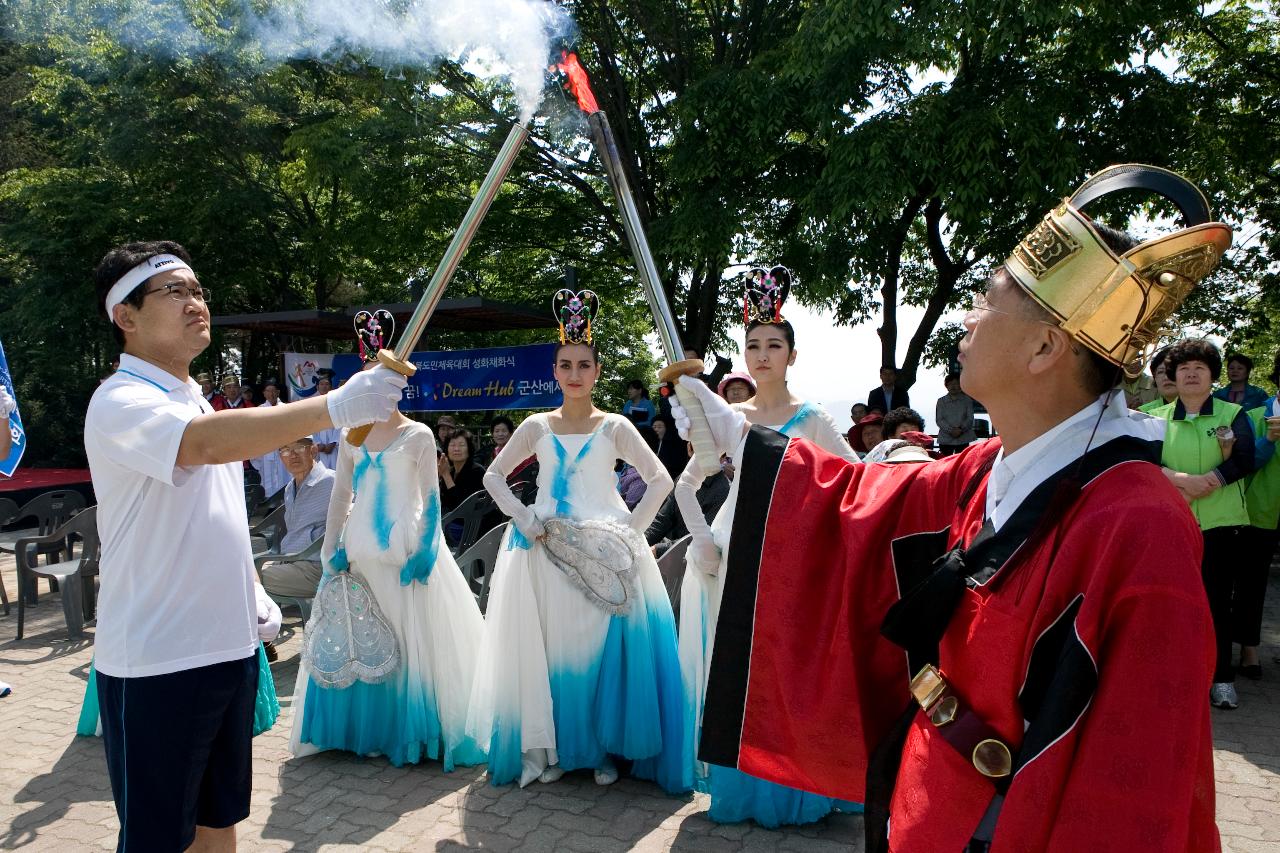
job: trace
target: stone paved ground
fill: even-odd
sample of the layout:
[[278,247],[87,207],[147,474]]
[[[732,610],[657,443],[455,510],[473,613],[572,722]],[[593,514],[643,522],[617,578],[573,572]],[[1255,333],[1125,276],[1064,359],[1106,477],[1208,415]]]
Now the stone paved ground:
[[[650,784],[623,780],[607,790],[596,787],[588,774],[572,774],[554,785],[492,788],[475,769],[443,774],[435,764],[397,770],[384,760],[329,753],[293,761],[287,751],[288,710],[300,646],[297,619],[287,619],[280,660],[273,668],[284,712],[276,728],[255,740],[253,811],[241,828],[241,851],[423,850],[555,851],[687,850],[708,853],[735,851],[828,851],[861,849],[861,819],[837,814],[810,828],[771,831],[748,825],[717,826],[706,818],[707,799],[701,795],[672,799]],[[117,829],[100,741],[73,735],[91,655],[90,640],[68,641],[56,595],[43,593],[22,641],[15,641],[16,613],[0,618],[0,679],[13,684],[14,693],[0,703],[0,849],[61,850],[112,849]],[[1280,572],[1273,572],[1263,653],[1267,681],[1240,683],[1242,706],[1237,712],[1214,712],[1219,823],[1227,852],[1280,851],[1280,661],[1272,661],[1280,652]],[[0,575],[12,598],[16,588],[11,557],[0,565]]]

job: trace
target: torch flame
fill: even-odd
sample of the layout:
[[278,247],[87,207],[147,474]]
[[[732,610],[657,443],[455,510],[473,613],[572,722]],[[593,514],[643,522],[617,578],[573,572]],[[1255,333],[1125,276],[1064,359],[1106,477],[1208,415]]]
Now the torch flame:
[[576,54],[562,51],[561,56],[561,62],[552,65],[550,70],[564,75],[566,87],[575,98],[580,108],[588,115],[601,111],[590,87],[587,73],[580,63]]

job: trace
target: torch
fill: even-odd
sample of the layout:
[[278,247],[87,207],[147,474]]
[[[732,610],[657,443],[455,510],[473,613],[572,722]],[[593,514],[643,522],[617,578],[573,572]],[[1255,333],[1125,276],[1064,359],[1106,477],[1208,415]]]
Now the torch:
[[561,62],[551,68],[564,76],[565,84],[586,116],[594,143],[621,214],[622,223],[649,306],[655,318],[658,334],[669,365],[658,373],[661,380],[671,384],[681,404],[690,415],[690,439],[704,476],[711,476],[719,471],[719,459],[699,400],[676,380],[683,375],[699,375],[704,369],[700,359],[684,359],[684,349],[658,274],[607,116],[599,107],[589,85],[586,73],[574,53],[562,52]]
[[[460,225],[427,285],[394,351],[380,350],[377,355],[379,362],[407,377],[413,376],[417,369],[408,359],[422,334],[479,226],[528,136],[528,129],[520,123],[515,123],[480,186]],[[373,425],[367,425],[348,430],[348,442],[354,446],[361,446]]]

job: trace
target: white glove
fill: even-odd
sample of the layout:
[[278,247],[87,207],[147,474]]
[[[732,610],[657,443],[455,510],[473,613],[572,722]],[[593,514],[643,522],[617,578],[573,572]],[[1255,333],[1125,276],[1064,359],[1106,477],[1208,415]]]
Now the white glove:
[[689,560],[693,566],[706,575],[713,576],[718,575],[721,557],[721,551],[710,534],[694,533],[688,550]]
[[356,374],[340,387],[330,392],[325,396],[329,413],[334,426],[338,428],[349,428],[388,420],[396,408],[407,382],[406,377],[382,365]]
[[[736,410],[698,378],[684,374],[678,380],[683,388],[693,393],[701,403],[716,451],[721,455],[733,453],[745,432],[746,416]],[[679,402],[678,395],[670,398],[671,414],[681,438],[688,441],[691,423],[689,414]]]
[[257,630],[259,638],[262,642],[270,642],[277,637],[281,629],[282,617],[279,607],[268,595],[260,584],[255,584]]
[[16,402],[5,386],[0,385],[0,418],[7,420],[10,415],[16,410],[17,406]]
[[521,534],[531,543],[536,540],[544,534],[544,525],[536,516],[532,509],[523,506],[524,511],[517,517],[513,517],[513,522]]
[[688,552],[688,560],[699,570],[708,575],[717,575],[720,563],[720,551],[714,541],[710,527],[697,500],[696,493],[702,480],[701,475],[696,465],[689,464],[681,474],[674,491],[676,502],[686,527],[692,536]]

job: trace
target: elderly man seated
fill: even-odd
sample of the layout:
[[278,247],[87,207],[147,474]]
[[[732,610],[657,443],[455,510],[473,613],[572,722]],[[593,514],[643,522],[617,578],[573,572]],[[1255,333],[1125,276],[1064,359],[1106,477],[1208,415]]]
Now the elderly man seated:
[[[290,554],[302,551],[324,535],[328,507],[335,478],[334,472],[317,461],[317,448],[312,438],[305,437],[278,449],[280,459],[291,478],[284,490],[286,532],[280,544],[281,553]],[[287,598],[310,598],[314,596],[322,574],[320,560],[289,562],[266,562],[260,570],[262,586],[271,596]]]

